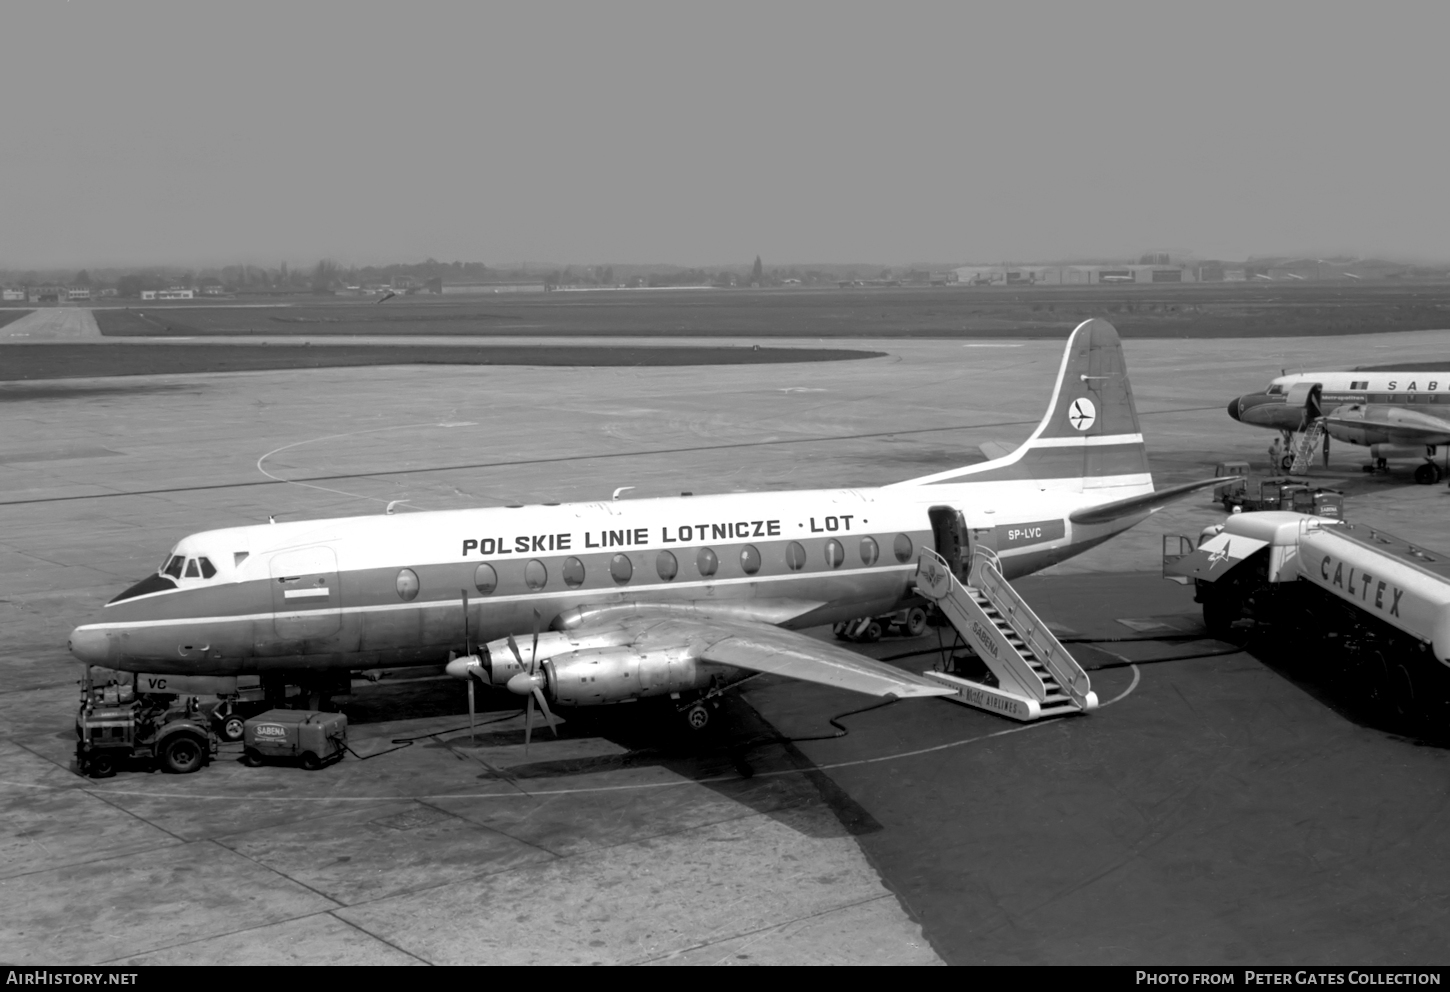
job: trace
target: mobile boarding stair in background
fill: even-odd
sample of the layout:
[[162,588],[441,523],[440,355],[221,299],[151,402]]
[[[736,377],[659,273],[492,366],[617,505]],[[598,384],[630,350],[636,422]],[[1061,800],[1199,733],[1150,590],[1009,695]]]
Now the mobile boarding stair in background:
[[[1287,471],[1292,475],[1305,475],[1312,465],[1315,454],[1325,437],[1325,426],[1322,419],[1316,419],[1311,423],[1294,452],[1292,465]],[[1326,447],[1325,452],[1326,465],[1328,456]]]
[[924,677],[957,690],[956,701],[1021,721],[1088,712],[1099,706],[1096,694],[1091,691],[1089,677],[1003,576],[996,553],[979,547],[973,555],[967,586],[961,583],[941,556],[930,550],[923,550],[916,575],[917,590],[938,608],[996,678],[995,686],[942,672],[924,671]]

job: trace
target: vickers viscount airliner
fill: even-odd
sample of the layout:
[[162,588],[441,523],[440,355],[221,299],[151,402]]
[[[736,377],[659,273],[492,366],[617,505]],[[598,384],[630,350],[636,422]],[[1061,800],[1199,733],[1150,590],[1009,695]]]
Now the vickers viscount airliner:
[[75,628],[68,643],[75,656],[90,664],[134,672],[230,675],[253,673],[295,684],[380,667],[448,664],[455,675],[555,705],[588,706],[666,695],[689,701],[762,671],[885,697],[948,695],[942,685],[803,634],[801,629],[892,611],[913,600],[918,557],[933,549],[963,578],[975,547],[994,549],[1009,580],[1069,558],[1132,526],[1160,506],[1221,479],[1155,491],[1118,336],[1111,324],[1091,319],[1076,328],[1067,343],[1045,417],[1022,445],[1002,457],[882,487],[663,498],[366,516],[230,528],[193,534],[179,541],[155,572],[111,600],[96,621]]

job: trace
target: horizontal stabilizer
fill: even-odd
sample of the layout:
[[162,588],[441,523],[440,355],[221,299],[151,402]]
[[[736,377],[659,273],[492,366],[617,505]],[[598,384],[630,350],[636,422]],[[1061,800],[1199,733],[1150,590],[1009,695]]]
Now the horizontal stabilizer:
[[1073,524],[1097,524],[1108,523],[1129,516],[1155,511],[1165,505],[1195,492],[1237,481],[1244,477],[1232,476],[1206,479],[1094,506],[1082,508],[1071,513],[1068,517]]

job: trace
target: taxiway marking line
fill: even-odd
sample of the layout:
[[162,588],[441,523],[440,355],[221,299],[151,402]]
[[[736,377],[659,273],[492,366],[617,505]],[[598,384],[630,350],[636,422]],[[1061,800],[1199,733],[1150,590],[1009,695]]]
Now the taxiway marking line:
[[[683,779],[672,781],[517,792],[495,792],[398,796],[341,796],[321,797],[216,795],[134,790],[107,790],[80,787],[76,790],[99,797],[116,796],[227,801],[320,802],[368,802],[524,798],[617,792],[718,784],[746,780],[742,775],[722,776],[698,779]],[[1068,717],[1055,717],[974,737],[890,755],[757,773],[752,778],[778,777],[830,771],[921,756],[1058,723]],[[1141,679],[1140,668],[1133,664],[1133,681],[1122,693],[1099,706],[1100,710],[1124,699],[1136,689]],[[60,791],[73,787],[0,780],[0,784],[22,787]]]

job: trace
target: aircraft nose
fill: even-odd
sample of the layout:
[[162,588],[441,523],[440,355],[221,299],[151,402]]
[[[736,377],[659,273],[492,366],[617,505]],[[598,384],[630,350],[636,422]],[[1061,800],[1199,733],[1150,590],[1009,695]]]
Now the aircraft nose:
[[1236,421],[1240,420],[1240,397],[1236,397],[1229,402],[1227,407],[1227,411],[1230,417]]
[[104,632],[77,626],[68,639],[68,648],[75,657],[88,664],[104,664],[109,658],[109,642]]

